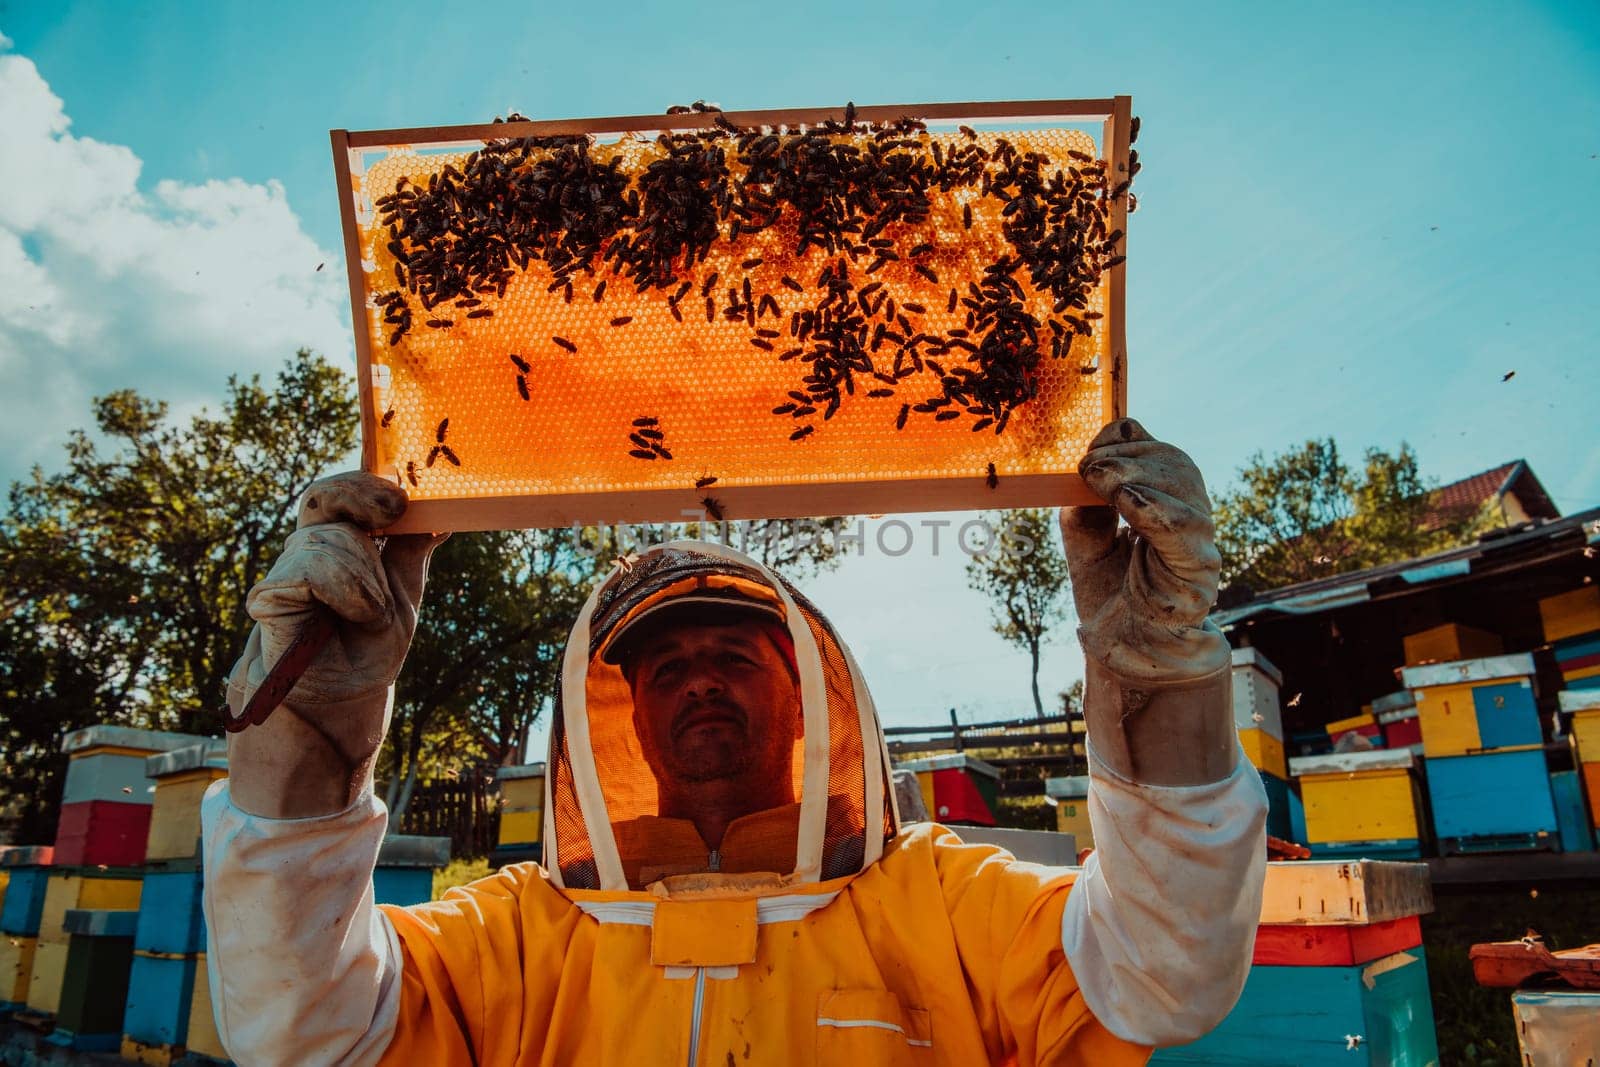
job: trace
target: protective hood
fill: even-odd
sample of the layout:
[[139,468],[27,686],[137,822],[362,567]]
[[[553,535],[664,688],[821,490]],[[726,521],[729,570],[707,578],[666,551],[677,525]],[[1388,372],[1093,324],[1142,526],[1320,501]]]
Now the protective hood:
[[[769,884],[780,887],[858,874],[877,861],[899,828],[886,745],[868,689],[851,654],[820,612],[789,584],[754,559],[718,543],[679,541],[654,547],[632,561],[619,561],[582,608],[565,650],[550,738],[545,811],[545,865],[558,887],[592,890],[638,890],[665,877],[712,872],[750,884],[752,874],[777,875]],[[688,605],[731,602],[751,607],[753,623],[773,628],[780,647],[792,641],[792,670],[797,679],[801,725],[794,743],[791,771],[795,803],[765,808],[730,822],[716,851],[709,848],[690,820],[662,816],[656,779],[635,726],[633,693],[612,642],[644,616],[668,627],[678,602]],[[748,714],[795,714],[761,708]]]

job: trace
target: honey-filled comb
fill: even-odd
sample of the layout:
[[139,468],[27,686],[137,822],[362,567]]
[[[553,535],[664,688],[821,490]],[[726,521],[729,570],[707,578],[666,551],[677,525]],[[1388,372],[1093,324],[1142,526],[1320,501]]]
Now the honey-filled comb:
[[729,113],[699,105],[664,115],[332,134],[356,327],[365,468],[399,481],[412,503],[397,531],[563,526],[604,522],[679,521],[713,507],[728,520],[1092,502],[1074,470],[1102,424],[1124,413],[1123,281],[1129,187],[1137,165],[1128,97],[1098,100],[926,105]]

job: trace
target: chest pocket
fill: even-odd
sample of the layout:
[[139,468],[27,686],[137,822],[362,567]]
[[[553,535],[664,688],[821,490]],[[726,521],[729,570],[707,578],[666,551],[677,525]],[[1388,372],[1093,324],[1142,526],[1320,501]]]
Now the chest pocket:
[[894,992],[872,989],[843,989],[825,992],[819,996],[817,1015],[817,1063],[822,1064],[881,1064],[893,1067],[910,1067],[933,1062],[931,1022],[927,1011],[904,1007]]

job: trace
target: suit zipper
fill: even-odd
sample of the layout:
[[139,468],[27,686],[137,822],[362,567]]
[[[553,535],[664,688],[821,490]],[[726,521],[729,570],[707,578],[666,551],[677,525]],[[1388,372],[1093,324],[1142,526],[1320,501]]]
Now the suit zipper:
[[697,1061],[706,977],[704,967],[697,967],[696,971],[689,1050],[687,1063],[689,1067],[694,1067]]
[[[694,1067],[697,1060],[706,977],[704,967],[697,967],[696,971],[688,1062],[688,1067]],[[721,856],[718,850],[712,849],[708,856],[708,869],[713,872],[720,871]]]

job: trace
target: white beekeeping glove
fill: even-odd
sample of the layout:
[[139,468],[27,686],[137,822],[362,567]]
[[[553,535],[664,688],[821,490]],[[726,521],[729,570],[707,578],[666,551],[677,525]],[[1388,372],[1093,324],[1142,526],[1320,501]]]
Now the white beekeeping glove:
[[443,537],[408,535],[390,537],[381,555],[369,532],[391,526],[405,512],[407,497],[396,485],[366,472],[349,472],[316,482],[302,498],[296,528],[268,575],[249,592],[245,607],[256,623],[228,682],[228,703],[236,716],[321,603],[338,617],[336,631],[268,721],[229,735],[230,792],[235,804],[251,814],[276,818],[310,817],[344,810],[368,787],[374,758],[388,726],[390,691],[414,634],[429,558]]
[[1221,561],[1215,545],[1210,503],[1199,470],[1183,451],[1153,439],[1134,419],[1121,419],[1107,426],[1093,441],[1078,469],[1090,488],[1111,506],[1061,508],[1061,527],[1086,658],[1085,716],[1095,754],[1129,780],[1156,785],[1196,785],[1222,780],[1233,770],[1237,748],[1230,703],[1230,655],[1226,638],[1206,619],[1216,595]]

